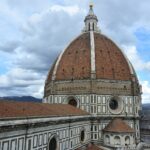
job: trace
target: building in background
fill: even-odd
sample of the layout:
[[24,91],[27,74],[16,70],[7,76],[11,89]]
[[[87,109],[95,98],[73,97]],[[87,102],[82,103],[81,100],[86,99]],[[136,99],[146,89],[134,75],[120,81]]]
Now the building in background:
[[1,102],[0,107],[0,150],[52,150],[80,150],[84,149],[95,150],[128,149],[133,150],[137,150],[140,146],[139,111],[141,108],[141,87],[139,84],[136,74],[132,65],[121,49],[110,39],[104,35],[102,33],[98,26],[98,19],[93,10],[93,5],[90,5],[89,14],[84,18],[85,26],[81,34],[72,41],[65,50],[61,53],[52,66],[46,79],[44,93],[43,104],[37,103]]
[[150,144],[150,105],[148,104],[143,104],[141,116],[140,125],[141,139],[141,141],[146,142],[144,143]]

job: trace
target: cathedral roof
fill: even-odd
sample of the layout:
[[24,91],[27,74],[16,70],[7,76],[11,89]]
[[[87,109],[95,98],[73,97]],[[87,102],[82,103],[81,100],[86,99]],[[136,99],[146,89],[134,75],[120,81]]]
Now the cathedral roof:
[[[87,148],[84,150],[103,150],[101,148],[96,145],[90,144],[89,144]],[[75,149],[77,150],[81,150],[81,148],[77,148],[79,149]]]
[[27,102],[23,102],[5,101],[0,101],[0,118],[10,118],[15,117],[13,118],[28,117],[40,117],[55,116],[59,117],[60,116],[77,116],[88,115],[88,113],[72,106],[71,105],[63,104],[49,104],[39,103]]
[[88,146],[86,150],[102,150],[102,149],[95,145],[92,145]]
[[133,68],[130,62],[121,49],[110,39],[101,33],[97,25],[98,20],[97,19],[96,15],[94,14],[92,5],[90,5],[90,9],[88,14],[85,19],[85,26],[82,33],[70,43],[67,47],[59,56],[56,60],[51,69],[49,72],[46,82],[46,83],[50,83],[53,79],[54,81],[67,80],[71,80],[94,79],[92,78],[97,79],[120,80],[131,80],[134,75],[136,76]]
[[103,129],[104,131],[113,132],[126,133],[135,132],[134,129],[133,129],[126,123],[121,119],[120,118],[116,118],[114,119]]
[[[57,60],[58,64],[55,63],[52,68],[48,76],[47,81],[48,82],[52,80],[52,77],[54,73],[55,75],[55,80],[59,80],[84,79],[90,79],[91,77],[91,59],[94,59],[94,58],[91,58],[90,34],[91,33],[83,33],[77,38],[72,42],[69,45],[62,55],[59,61],[57,58]],[[99,33],[94,33],[95,45],[95,69],[96,78],[99,79],[121,80],[130,80],[132,76],[129,65],[127,60],[122,52],[114,42],[105,36]]]

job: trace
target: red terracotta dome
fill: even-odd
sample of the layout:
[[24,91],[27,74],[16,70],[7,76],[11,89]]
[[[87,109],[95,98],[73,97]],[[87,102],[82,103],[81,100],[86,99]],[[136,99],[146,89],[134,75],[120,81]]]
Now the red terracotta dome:
[[108,38],[100,32],[97,26],[97,22],[98,22],[97,18],[93,12],[92,8],[91,6],[89,13],[86,17],[84,21],[85,21],[85,27],[83,31],[83,33],[70,43],[68,47],[62,52],[53,65],[49,73],[47,78],[46,83],[48,83],[52,80],[58,81],[63,80],[73,80],[92,79],[90,78],[98,79],[119,80],[131,80],[131,79],[134,73],[135,74],[132,66],[129,61],[123,53],[113,41]]
[[[76,79],[74,80],[83,79],[90,79],[91,77],[91,54],[90,37],[90,33],[84,33],[81,35],[72,42],[69,45],[63,53],[59,61],[59,63],[57,59],[51,69],[48,76],[47,81],[51,81],[52,80],[52,76],[54,72],[54,68],[56,67],[56,63],[57,61],[58,62],[55,77],[55,80],[67,80]],[[121,50],[116,46],[117,45],[105,36],[99,33],[94,32],[95,48],[95,63],[96,79],[100,79],[121,80],[130,80],[132,76],[131,77],[132,74],[130,69],[130,65],[128,61],[125,57]]]

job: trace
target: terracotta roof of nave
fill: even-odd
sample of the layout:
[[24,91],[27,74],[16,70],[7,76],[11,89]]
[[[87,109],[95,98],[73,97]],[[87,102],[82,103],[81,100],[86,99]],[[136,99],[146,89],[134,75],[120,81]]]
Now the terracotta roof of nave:
[[[101,148],[96,145],[92,144],[89,144],[87,148],[84,150],[103,150]],[[79,148],[77,149],[75,150],[82,150]]]
[[86,148],[88,149],[85,150],[102,150],[102,149],[95,145],[92,145]]
[[126,133],[135,132],[134,129],[131,128],[126,122],[119,118],[116,118],[114,119],[103,129],[104,131],[113,132]]
[[88,115],[88,113],[78,108],[76,108],[70,105],[66,104],[52,104],[42,103],[24,102],[6,101],[0,101],[0,118],[9,118],[30,117],[39,117],[56,116],[58,117],[63,116],[77,116]]

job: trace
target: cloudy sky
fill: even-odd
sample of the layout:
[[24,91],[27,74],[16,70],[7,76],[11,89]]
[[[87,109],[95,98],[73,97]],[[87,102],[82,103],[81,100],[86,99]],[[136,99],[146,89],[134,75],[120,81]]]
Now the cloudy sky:
[[[17,96],[30,95],[41,98],[43,95],[43,89],[45,80],[49,69],[52,63],[57,56],[69,42],[72,39],[80,33],[84,26],[84,18],[88,11],[89,0],[64,0],[1,0],[0,3],[0,96]],[[134,66],[140,81],[143,87],[143,102],[145,103],[150,102],[150,14],[150,0],[128,0],[124,1],[116,0],[94,0],[94,10],[99,19],[99,27],[104,34],[113,39],[124,51]]]

